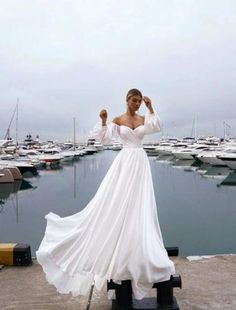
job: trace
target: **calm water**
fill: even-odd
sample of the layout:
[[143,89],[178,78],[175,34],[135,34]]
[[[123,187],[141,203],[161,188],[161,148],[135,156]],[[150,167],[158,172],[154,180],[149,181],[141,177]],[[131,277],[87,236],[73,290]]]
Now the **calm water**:
[[[195,255],[229,253],[236,253],[236,186],[218,186],[222,180],[205,178],[195,171],[188,171],[179,167],[174,167],[168,163],[158,162],[154,158],[150,159],[160,224],[162,231],[165,246],[179,246],[180,255]],[[94,155],[87,156],[70,165],[64,165],[62,169],[54,170],[41,170],[38,177],[26,179],[31,184],[25,184],[25,189],[10,194],[12,187],[7,189],[0,186],[0,242],[22,242],[31,244],[33,256],[43,237],[46,223],[44,216],[51,211],[62,216],[70,215],[82,210],[93,196],[110,165],[117,153],[113,151],[104,151]]]

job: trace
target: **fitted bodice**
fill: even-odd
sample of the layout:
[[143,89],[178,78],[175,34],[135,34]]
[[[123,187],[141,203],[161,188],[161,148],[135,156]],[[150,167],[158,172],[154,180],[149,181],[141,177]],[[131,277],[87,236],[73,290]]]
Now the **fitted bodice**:
[[90,137],[102,142],[103,144],[107,144],[112,143],[116,140],[120,140],[124,147],[142,147],[142,142],[144,135],[153,133],[161,131],[161,122],[159,117],[156,113],[152,113],[148,110],[146,113],[144,120],[144,124],[137,127],[133,129],[125,125],[118,125],[111,121],[108,125],[102,126],[101,121],[96,124],[94,128],[90,133]]
[[118,126],[118,127],[120,139],[123,145],[123,147],[142,147],[142,142],[145,132],[145,130],[144,125],[141,125],[135,128],[136,129],[131,129],[130,127],[123,125]]

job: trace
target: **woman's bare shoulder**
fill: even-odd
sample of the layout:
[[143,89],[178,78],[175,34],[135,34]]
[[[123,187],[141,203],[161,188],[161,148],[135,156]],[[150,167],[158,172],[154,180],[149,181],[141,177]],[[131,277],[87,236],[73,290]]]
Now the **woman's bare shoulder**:
[[137,118],[141,120],[140,121],[144,123],[145,119],[145,116],[141,115],[137,115]]
[[112,122],[118,125],[121,125],[122,121],[123,115],[121,115],[116,117],[115,117]]

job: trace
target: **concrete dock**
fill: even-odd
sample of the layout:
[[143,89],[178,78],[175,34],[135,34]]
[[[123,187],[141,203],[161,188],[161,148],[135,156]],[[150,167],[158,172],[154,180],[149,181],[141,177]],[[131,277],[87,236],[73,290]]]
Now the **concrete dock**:
[[[194,257],[190,260],[184,257],[171,257],[175,264],[176,268],[176,274],[181,274],[183,285],[183,289],[175,288],[174,293],[181,310],[236,310],[236,255],[217,255],[212,257],[204,257],[194,260]],[[55,288],[47,283],[45,276],[40,265],[34,260],[33,265],[28,267],[5,267],[0,270],[0,310],[7,310],[11,309],[22,310],[81,310],[86,309],[87,301],[88,297],[72,297],[70,294],[64,295],[57,293]],[[93,310],[107,310],[111,308],[111,301],[107,299],[107,295],[94,291],[90,309]],[[153,296],[155,296],[155,290],[153,290]]]

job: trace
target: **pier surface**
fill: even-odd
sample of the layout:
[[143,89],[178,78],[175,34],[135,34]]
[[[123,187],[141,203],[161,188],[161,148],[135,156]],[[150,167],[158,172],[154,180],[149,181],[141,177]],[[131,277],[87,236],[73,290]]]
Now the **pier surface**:
[[[194,260],[190,260],[184,257],[171,257],[175,264],[176,268],[176,274],[181,274],[183,285],[183,289],[175,288],[174,292],[181,310],[214,310],[218,309],[231,310],[236,309],[236,255],[216,255],[216,256]],[[88,297],[72,297],[70,294],[64,295],[57,293],[55,288],[47,283],[45,276],[40,265],[34,260],[33,265],[28,267],[4,267],[0,272],[0,310],[7,310],[11,309],[22,310],[81,310],[86,309],[87,301]],[[110,310],[111,302],[107,299],[107,295],[94,290],[90,310]],[[153,290],[153,296],[155,296],[155,290]]]

